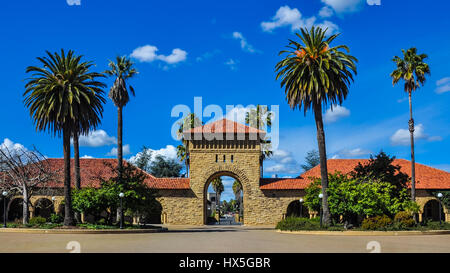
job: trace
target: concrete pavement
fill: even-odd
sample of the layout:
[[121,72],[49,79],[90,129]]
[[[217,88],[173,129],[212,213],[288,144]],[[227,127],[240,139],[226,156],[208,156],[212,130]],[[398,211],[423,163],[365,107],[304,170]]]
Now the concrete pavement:
[[218,252],[231,253],[236,252],[251,253],[302,252],[312,253],[323,252],[356,252],[365,253],[370,252],[371,247],[374,243],[380,246],[380,252],[443,252],[450,253],[450,235],[424,235],[402,236],[342,236],[283,234],[275,231],[273,227],[211,226],[196,227],[190,226],[168,226],[169,232],[164,233],[142,234],[39,234],[13,233],[0,233],[0,252],[70,252],[66,249],[67,243],[72,242],[70,248],[79,243],[80,252],[167,252],[198,253],[202,252],[211,253]]

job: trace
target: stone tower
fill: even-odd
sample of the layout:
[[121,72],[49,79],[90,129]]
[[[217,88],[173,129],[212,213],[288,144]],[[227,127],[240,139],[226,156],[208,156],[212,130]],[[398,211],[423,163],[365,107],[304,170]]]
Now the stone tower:
[[244,207],[244,223],[250,225],[259,224],[264,222],[258,209],[262,206],[263,194],[260,188],[260,162],[261,150],[260,139],[264,137],[265,132],[260,130],[225,119],[224,119],[183,132],[189,154],[190,168],[190,187],[196,197],[195,211],[193,217],[195,224],[205,224],[207,216],[206,213],[206,197],[208,186],[213,179],[220,176],[229,176],[234,178],[240,182],[242,186],[244,195],[243,203]]

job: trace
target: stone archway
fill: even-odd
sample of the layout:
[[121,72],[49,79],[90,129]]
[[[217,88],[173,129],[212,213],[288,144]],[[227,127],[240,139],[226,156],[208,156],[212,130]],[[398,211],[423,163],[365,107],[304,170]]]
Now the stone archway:
[[243,200],[245,198],[246,192],[244,185],[241,181],[238,175],[234,172],[221,170],[216,172],[209,176],[204,185],[203,198],[203,224],[209,224],[210,222],[208,218],[210,215],[208,208],[208,189],[213,180],[219,177],[230,177],[236,180],[241,186],[244,198],[242,198],[242,210],[245,211],[245,204],[247,204]]
[[34,204],[34,211],[33,216],[38,216],[43,217],[47,219],[49,219],[50,215],[55,212],[53,202],[47,198],[39,198]]
[[286,210],[286,217],[297,217],[308,218],[311,216],[307,207],[304,203],[300,203],[300,201],[299,200],[295,200],[291,202],[290,202]]
[[[447,220],[445,218],[446,212],[445,214],[445,209],[443,205],[439,206],[439,201],[435,199],[431,199],[425,203],[423,209],[422,220],[425,221],[439,221],[439,216],[440,214],[441,216],[441,220],[443,221]],[[442,212],[439,214],[439,208]]]

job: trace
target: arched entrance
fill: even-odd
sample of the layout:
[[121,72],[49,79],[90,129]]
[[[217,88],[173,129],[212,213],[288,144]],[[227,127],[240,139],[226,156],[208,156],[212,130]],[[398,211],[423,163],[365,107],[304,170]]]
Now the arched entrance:
[[54,213],[54,206],[52,201],[46,198],[41,198],[37,200],[34,205],[35,209],[34,210],[34,216],[39,216],[44,218],[49,219],[51,214]]
[[[238,177],[234,173],[227,171],[221,171],[210,176],[205,183],[203,195],[203,210],[204,224],[210,225],[215,224],[238,225],[243,224],[244,201],[244,188]],[[215,185],[221,185],[221,189]]]
[[[439,202],[436,200],[432,199],[425,203],[422,216],[423,221],[439,221]],[[443,206],[441,206],[441,220],[445,222],[445,217],[444,210]]]
[[144,217],[141,222],[149,224],[161,224],[163,220],[162,213],[163,208],[160,202],[156,200],[155,200],[153,205],[152,203],[152,207]]
[[23,199],[21,198],[15,198],[10,202],[7,215],[8,215],[8,221],[15,221],[19,220],[23,218]]
[[290,202],[287,208],[285,216],[288,217],[298,217],[309,218],[309,212],[307,207],[302,203],[301,204],[299,200],[297,200]]

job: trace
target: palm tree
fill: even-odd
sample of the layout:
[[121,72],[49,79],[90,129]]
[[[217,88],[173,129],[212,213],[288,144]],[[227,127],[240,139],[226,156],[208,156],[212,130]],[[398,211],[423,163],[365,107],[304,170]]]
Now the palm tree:
[[64,225],[68,226],[74,224],[73,212],[71,204],[70,150],[70,138],[76,131],[81,134],[87,134],[91,128],[95,129],[100,124],[105,100],[103,96],[105,84],[96,80],[96,78],[105,76],[103,74],[89,71],[93,63],[81,61],[82,56],[76,56],[71,49],[67,54],[61,49],[61,54],[46,52],[47,56],[36,58],[42,63],[43,67],[28,66],[25,73],[32,73],[25,86],[24,103],[29,110],[30,115],[34,122],[37,131],[48,131],[54,135],[63,136],[64,164],[64,180],[65,212]]
[[428,56],[424,54],[417,55],[417,49],[413,47],[406,51],[402,49],[403,59],[397,56],[393,57],[393,61],[396,65],[396,69],[390,74],[394,87],[402,78],[404,81],[404,91],[408,93],[409,101],[410,118],[409,123],[409,127],[411,147],[411,162],[412,168],[411,191],[411,199],[415,202],[415,166],[414,143],[414,121],[412,113],[412,92],[424,85],[426,79],[425,76],[430,74],[430,68],[424,61]]
[[[268,111],[267,106],[262,106],[258,104],[256,108],[252,109],[246,113],[245,119],[245,123],[252,127],[259,129],[266,127],[270,128],[272,124],[272,112]],[[260,158],[260,166],[261,178],[263,175],[263,164],[264,160],[268,159],[273,155],[273,151],[271,149],[271,140],[265,139],[260,139],[262,147],[262,152]]]
[[322,114],[323,109],[330,103],[332,108],[337,103],[341,104],[347,96],[350,83],[353,82],[353,75],[357,73],[355,64],[358,60],[349,54],[349,49],[346,45],[341,45],[334,47],[330,47],[331,42],[339,36],[339,34],[330,35],[327,39],[326,35],[327,29],[323,30],[322,28],[313,26],[309,31],[305,28],[301,28],[301,34],[295,33],[300,40],[300,42],[289,40],[288,50],[281,51],[279,55],[286,54],[288,55],[277,64],[275,68],[278,73],[276,79],[282,79],[281,86],[285,88],[286,99],[292,109],[303,109],[305,115],[308,110],[312,108],[314,114],[317,132],[317,140],[320,158],[321,174],[323,221],[325,225],[329,225],[331,221],[327,198],[328,178],[325,139]]
[[241,197],[242,187],[241,183],[237,180],[236,179],[233,183],[232,188],[233,192],[235,195],[235,199],[237,200],[239,207],[239,217],[243,216],[242,215],[242,199]]
[[[110,61],[109,64],[110,70],[106,70],[105,72],[107,75],[116,77],[113,85],[110,89],[110,91],[108,95],[118,109],[118,147],[117,151],[119,176],[121,176],[123,165],[123,138],[122,140],[123,132],[122,111],[124,106],[129,102],[129,96],[126,81],[127,80],[137,74],[137,70],[133,66],[133,62],[125,56],[116,56],[116,62]],[[134,88],[130,84],[128,86],[133,96],[135,96]]]
[[181,141],[183,143],[177,146],[177,157],[179,158],[180,162],[184,162],[185,163],[186,171],[186,176],[189,177],[189,153],[186,140],[184,138],[183,132],[189,129],[196,128],[194,127],[200,126],[203,124],[201,120],[193,113],[190,113],[189,115],[185,117],[182,121],[178,123],[179,127],[177,134],[178,137]]
[[222,182],[222,178],[220,177],[216,177],[218,178],[214,178],[211,182],[213,188],[216,194],[216,205],[219,204],[218,195],[219,197],[224,190],[224,187]]
[[232,186],[233,193],[235,194],[236,199],[239,199],[236,197],[240,196],[241,190],[242,192],[242,187],[241,183],[237,180],[235,180]]

